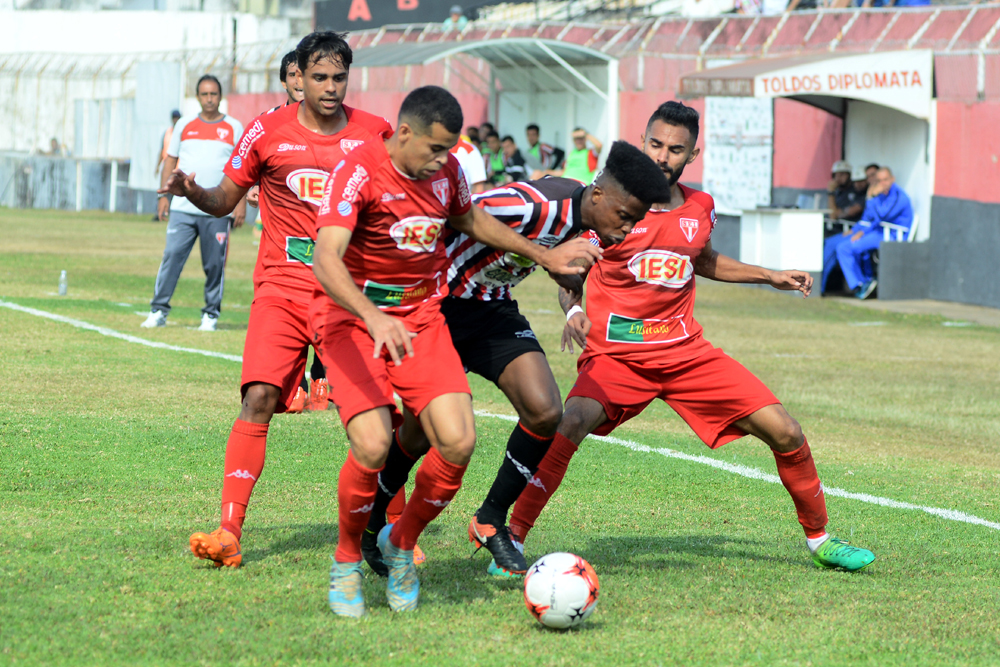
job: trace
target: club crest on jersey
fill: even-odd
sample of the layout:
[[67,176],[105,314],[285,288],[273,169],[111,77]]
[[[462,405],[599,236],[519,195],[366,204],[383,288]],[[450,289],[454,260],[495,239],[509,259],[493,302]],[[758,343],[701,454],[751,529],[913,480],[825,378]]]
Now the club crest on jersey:
[[328,178],[327,172],[313,168],[305,168],[291,171],[286,178],[286,184],[299,200],[307,202],[318,207],[322,204],[324,193],[324,187]]
[[688,283],[693,274],[693,264],[690,257],[663,250],[647,250],[634,255],[628,262],[627,266],[638,282],[646,282],[674,289],[679,289]]
[[219,127],[221,128],[216,128],[217,133],[219,140],[225,141],[228,137],[231,131],[227,128],[223,128]]
[[444,226],[445,220],[423,216],[413,216],[402,219],[391,226],[390,235],[395,241],[398,248],[402,250],[408,250],[414,252],[432,252],[436,249],[436,245]]
[[225,232],[219,232],[215,234],[217,241],[220,245],[225,244],[228,234]]
[[692,242],[697,233],[699,227],[699,223],[697,219],[685,218],[679,218],[679,225],[689,243]]
[[346,139],[341,139],[340,144],[341,150],[346,154],[365,143],[364,140]]
[[443,207],[448,207],[448,203],[450,199],[450,182],[446,179],[441,179],[432,182],[433,191],[436,197],[440,202]]

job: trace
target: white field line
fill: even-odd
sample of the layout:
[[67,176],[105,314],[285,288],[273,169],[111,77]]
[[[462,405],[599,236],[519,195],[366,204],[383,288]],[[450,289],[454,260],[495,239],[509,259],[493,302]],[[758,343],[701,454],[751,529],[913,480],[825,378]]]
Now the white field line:
[[[159,349],[197,354],[241,363],[243,357],[190,348],[186,348],[143,339],[82,321],[0,300],[1,307],[49,319],[118,339]],[[774,484],[781,484],[780,477],[754,468],[725,462],[703,456],[692,455],[665,448],[654,448],[611,436],[591,436],[595,440],[623,446],[637,452],[654,453],[667,457],[705,465],[748,478]],[[845,498],[896,509],[917,510],[949,520],[983,526],[1000,531],[1000,524],[958,511],[917,505],[862,493],[855,493],[841,489],[824,486],[825,495]],[[516,416],[481,412],[480,416],[515,422],[519,421]]]
[[6,308],[63,323],[82,329],[92,331],[102,335],[149,347],[173,351],[190,353],[242,363],[242,357],[237,355],[231,355],[198,349],[175,346],[160,342],[152,341],[125,334],[108,328],[102,327],[79,320],[1,300],[0,307]]
[[[600,436],[590,435],[596,440],[622,446],[637,452],[654,453],[667,457],[710,466],[731,473],[752,479],[774,484],[782,484],[779,477],[754,468],[725,462],[699,455],[692,455],[665,448],[653,448],[631,441],[609,436]],[[958,511],[917,505],[862,493],[856,493],[837,488],[828,487],[823,485],[825,495],[845,498],[896,509],[917,510],[949,520],[978,525],[1000,531],[1000,524]],[[489,417],[517,423],[518,418],[514,416],[490,413],[476,413],[480,416]]]

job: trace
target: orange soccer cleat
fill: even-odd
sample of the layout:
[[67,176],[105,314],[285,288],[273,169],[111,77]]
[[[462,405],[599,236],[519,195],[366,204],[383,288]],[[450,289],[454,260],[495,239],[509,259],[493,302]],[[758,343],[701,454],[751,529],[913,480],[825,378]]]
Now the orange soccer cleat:
[[193,554],[199,558],[213,561],[216,567],[240,567],[242,560],[241,550],[238,538],[228,530],[220,528],[209,534],[200,532],[194,533],[190,538],[190,546]]
[[323,411],[327,410],[329,402],[329,387],[327,379],[323,378],[310,381],[310,387],[308,409],[314,411]]
[[291,403],[286,412],[290,414],[298,414],[303,412],[307,405],[309,396],[303,388],[299,386],[296,391]]

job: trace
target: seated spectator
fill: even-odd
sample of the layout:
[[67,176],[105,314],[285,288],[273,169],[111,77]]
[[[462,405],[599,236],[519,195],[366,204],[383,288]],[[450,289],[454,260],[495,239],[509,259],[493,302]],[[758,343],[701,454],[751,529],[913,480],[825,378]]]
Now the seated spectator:
[[864,169],[866,177],[865,197],[867,199],[871,197],[871,191],[875,186],[877,178],[877,173],[881,166],[876,163],[870,163]]
[[468,136],[462,135],[457,143],[450,151],[457,159],[465,177],[471,193],[478,194],[487,190],[485,165],[483,157],[480,151],[470,140]]
[[464,30],[468,23],[468,19],[464,16],[462,7],[458,5],[453,5],[450,10],[450,16],[444,21],[442,25],[445,31],[455,30],[460,31]]
[[861,202],[865,202],[867,198],[867,192],[869,188],[869,181],[866,172],[863,168],[855,168],[852,174],[852,182],[856,192],[857,192]]
[[[548,175],[571,178],[590,185],[596,174],[600,153],[603,147],[600,141],[581,127],[576,127],[572,133],[574,147],[566,156],[560,169],[554,170],[538,170],[531,177],[535,179]],[[588,142],[591,144],[592,148],[588,148]]]
[[481,152],[486,166],[487,180],[492,184],[496,185],[505,183],[504,174],[504,164],[501,143],[499,136],[495,131],[488,131],[485,136],[485,143]]
[[503,158],[503,169],[507,182],[520,181],[528,179],[528,173],[525,165],[525,161],[518,148],[512,136],[508,135],[501,140],[501,147]]
[[481,153],[481,140],[479,132],[479,128],[476,126],[469,126],[466,130],[466,136],[471,144],[472,143]]
[[565,154],[563,150],[539,141],[540,131],[537,124],[529,124],[526,128],[526,136],[529,146],[524,156],[529,173],[541,170],[550,170],[556,168],[562,161]]
[[868,267],[863,266],[862,256],[878,248],[884,237],[884,231],[880,223],[891,223],[909,229],[913,221],[913,209],[908,196],[896,183],[889,167],[880,167],[877,172],[875,186],[869,191],[870,195],[859,223],[841,235],[828,238],[824,245],[824,261],[821,288],[825,293],[828,278],[834,266],[839,264],[848,288],[861,300],[871,295],[877,283]]
[[832,220],[844,220],[855,222],[861,218],[865,205],[865,195],[858,193],[851,179],[852,168],[848,162],[842,160],[835,163],[832,168],[832,177],[827,187],[828,195],[828,207],[831,211],[830,216]]

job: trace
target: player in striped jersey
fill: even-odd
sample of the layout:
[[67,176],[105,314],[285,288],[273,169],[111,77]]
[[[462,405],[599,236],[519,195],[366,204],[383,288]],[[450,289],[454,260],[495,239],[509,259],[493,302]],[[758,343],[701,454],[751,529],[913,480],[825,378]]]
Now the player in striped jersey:
[[[528,567],[521,552],[514,546],[506,524],[507,512],[536,471],[555,434],[563,412],[560,392],[536,336],[511,295],[511,290],[537,267],[524,257],[494,249],[455,231],[444,242],[451,264],[448,275],[450,295],[443,300],[441,310],[448,324],[454,345],[465,367],[496,384],[510,400],[520,418],[508,441],[505,456],[490,492],[469,525],[469,539],[481,548],[485,546],[494,556],[489,573],[506,577],[523,575]],[[592,231],[607,247],[623,241],[636,221],[644,218],[652,204],[669,200],[669,185],[662,171],[636,148],[624,142],[614,143],[604,171],[590,186],[565,177],[515,183],[472,198],[475,204],[532,242],[550,249],[579,235],[583,231]],[[429,447],[421,431],[403,426],[379,476],[379,488],[361,548],[371,568],[380,573],[386,570],[374,541],[384,522],[384,507],[404,484],[415,461]],[[581,281],[565,287],[582,288]],[[569,279],[557,278],[561,285]]]

